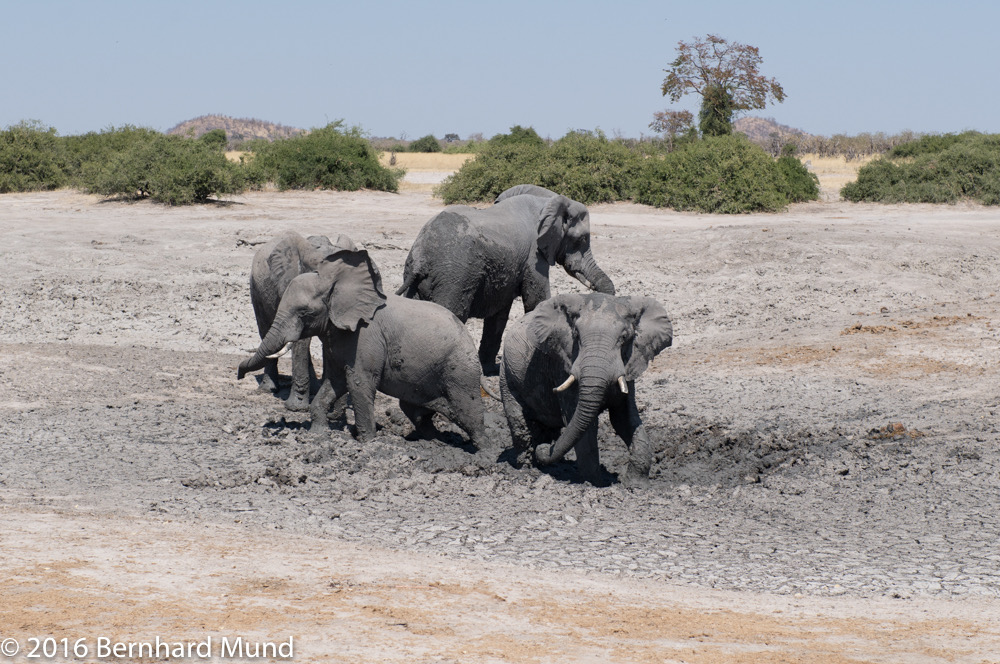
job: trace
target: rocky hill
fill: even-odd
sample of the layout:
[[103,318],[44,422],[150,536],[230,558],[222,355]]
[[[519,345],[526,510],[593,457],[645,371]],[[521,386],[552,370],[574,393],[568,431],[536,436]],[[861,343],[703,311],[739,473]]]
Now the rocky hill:
[[773,118],[741,117],[733,122],[734,131],[745,134],[753,141],[759,144],[763,144],[771,141],[775,133],[782,143],[794,138],[805,138],[811,136],[807,132],[776,122]]
[[304,133],[305,130],[282,125],[257,119],[243,118],[234,118],[222,115],[205,115],[179,123],[165,133],[195,137],[196,138],[212,130],[225,129],[229,145],[234,148],[244,141],[256,139],[264,139],[270,141],[289,137]]

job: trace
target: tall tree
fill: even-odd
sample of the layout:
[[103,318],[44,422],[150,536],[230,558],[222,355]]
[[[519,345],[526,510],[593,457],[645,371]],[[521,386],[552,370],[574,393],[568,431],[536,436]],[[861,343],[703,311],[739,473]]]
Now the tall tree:
[[682,96],[692,93],[702,96],[702,106],[699,115],[700,130],[706,135],[730,134],[733,116],[741,111],[765,108],[770,99],[781,103],[786,95],[776,79],[763,77],[759,70],[762,58],[757,47],[727,40],[715,35],[708,35],[703,39],[695,38],[690,42],[679,41],[678,56],[665,71],[667,75],[661,86],[662,94],[677,103]]

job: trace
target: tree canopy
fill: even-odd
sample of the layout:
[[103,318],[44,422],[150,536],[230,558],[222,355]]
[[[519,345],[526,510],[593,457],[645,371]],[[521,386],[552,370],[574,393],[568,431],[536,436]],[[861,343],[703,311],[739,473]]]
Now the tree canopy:
[[747,110],[765,108],[770,100],[781,102],[785,99],[784,90],[775,79],[763,76],[760,72],[762,58],[757,47],[728,40],[711,34],[703,38],[694,38],[691,42],[679,41],[677,57],[665,71],[667,75],[661,86],[662,94],[677,103],[684,95],[693,93],[702,96],[702,107],[698,117],[703,135],[717,135],[729,133],[734,114]]

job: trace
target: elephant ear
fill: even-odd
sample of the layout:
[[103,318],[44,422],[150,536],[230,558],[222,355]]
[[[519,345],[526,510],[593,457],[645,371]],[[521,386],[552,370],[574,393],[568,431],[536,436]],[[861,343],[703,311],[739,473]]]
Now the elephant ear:
[[554,265],[565,240],[567,211],[571,203],[570,199],[560,195],[549,198],[541,211],[539,219],[537,243],[538,250],[550,265]]
[[282,293],[292,279],[305,270],[300,259],[301,250],[308,246],[303,237],[293,231],[288,231],[274,241],[272,246],[266,257],[267,270],[271,277],[278,286],[278,294]]
[[575,309],[567,298],[563,296],[557,296],[541,302],[528,316],[527,329],[529,337],[540,350],[547,354],[566,358],[567,362],[566,370],[568,371],[572,362],[573,352],[573,333],[571,322],[575,317]]
[[333,282],[328,301],[328,313],[331,323],[337,328],[354,332],[361,322],[370,323],[376,311],[384,305],[387,298],[383,290],[380,272],[365,249],[343,249],[329,257],[321,270],[324,277],[331,278]]
[[631,356],[625,368],[625,376],[627,380],[632,381],[645,371],[648,365],[657,354],[672,344],[673,331],[671,322],[664,307],[652,297],[631,297],[630,302],[630,315],[635,331]]
[[332,252],[338,250],[330,241],[328,237],[319,235],[305,237],[301,259],[303,271],[316,271]]

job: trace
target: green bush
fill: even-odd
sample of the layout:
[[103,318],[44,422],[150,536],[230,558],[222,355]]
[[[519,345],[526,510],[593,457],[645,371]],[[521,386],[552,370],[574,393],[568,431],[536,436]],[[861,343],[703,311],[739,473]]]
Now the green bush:
[[542,184],[542,173],[548,159],[548,150],[544,143],[523,142],[495,141],[491,139],[478,151],[475,159],[467,161],[458,171],[448,177],[434,190],[447,204],[492,201],[505,190],[517,184],[529,183]]
[[346,130],[341,128],[342,122],[338,121],[308,133],[271,143],[255,142],[250,146],[253,152],[252,162],[258,176],[272,182],[281,190],[315,188],[353,191],[364,188],[396,192],[405,170],[401,169],[389,169],[380,165],[377,153],[357,127]]
[[443,153],[448,154],[473,154],[478,153],[483,146],[487,145],[487,141],[468,140],[447,145],[443,150]]
[[198,139],[213,149],[223,152],[225,152],[228,141],[225,130],[220,128],[221,129],[214,129],[205,133],[200,137]]
[[410,143],[409,148],[409,152],[429,153],[442,151],[442,149],[438,139],[431,134],[429,134]]
[[935,134],[922,136],[917,139],[894,146],[886,155],[890,158],[911,158],[919,155],[939,153],[961,142],[972,139],[980,135],[975,132],[968,132],[961,134]]
[[518,142],[493,138],[477,153],[477,157],[443,182],[436,191],[446,204],[490,201],[507,188],[522,183],[536,184],[556,191],[586,204],[630,200],[654,206],[708,212],[736,213],[780,210],[791,202],[818,199],[818,181],[794,156],[786,155],[777,161],[740,134],[675,144],[671,153],[664,146],[611,140],[598,132],[571,132],[548,147],[541,139]]
[[10,126],[0,132],[0,193],[32,191],[57,189],[68,184],[69,178],[64,168],[65,157],[62,145],[54,128],[46,127],[35,121],[23,121],[19,124]]
[[550,146],[546,165],[542,170],[538,184],[587,204],[625,200],[631,197],[631,185],[641,170],[643,160],[637,152],[618,141],[609,141],[601,131],[593,132],[570,132]]
[[527,145],[539,147],[545,147],[546,143],[537,133],[532,127],[525,128],[518,125],[514,125],[508,134],[498,134],[492,137],[489,141],[489,145]]
[[90,159],[82,163],[80,180],[86,191],[108,197],[130,200],[149,198],[157,202],[174,205],[206,202],[215,196],[243,192],[246,188],[246,179],[240,166],[227,160],[223,152],[214,143],[129,128],[120,131],[112,130],[104,134],[104,140],[95,140],[90,147],[95,150]]
[[795,149],[794,145],[786,145],[783,150],[783,154],[777,160],[776,164],[779,172],[784,182],[784,186],[782,190],[789,202],[801,202],[819,199],[819,181],[817,176],[809,171],[794,155]]
[[64,137],[63,142],[65,153],[65,165],[73,186],[87,191],[92,178],[96,177],[96,172],[105,166],[117,155],[133,149],[138,145],[153,142],[160,133],[150,129],[126,125],[120,128],[111,127],[100,132],[88,132],[87,134]]
[[967,132],[959,135],[924,136],[911,146],[901,145],[885,156],[870,162],[859,170],[857,179],[841,188],[841,195],[852,202],[919,203],[954,203],[963,199],[975,200],[985,205],[1000,205],[1000,136]]
[[741,134],[706,138],[700,141],[683,145],[663,157],[647,159],[633,189],[633,199],[639,203],[660,207],[718,213],[774,212],[784,208],[790,201],[784,192],[788,187],[773,158]]

